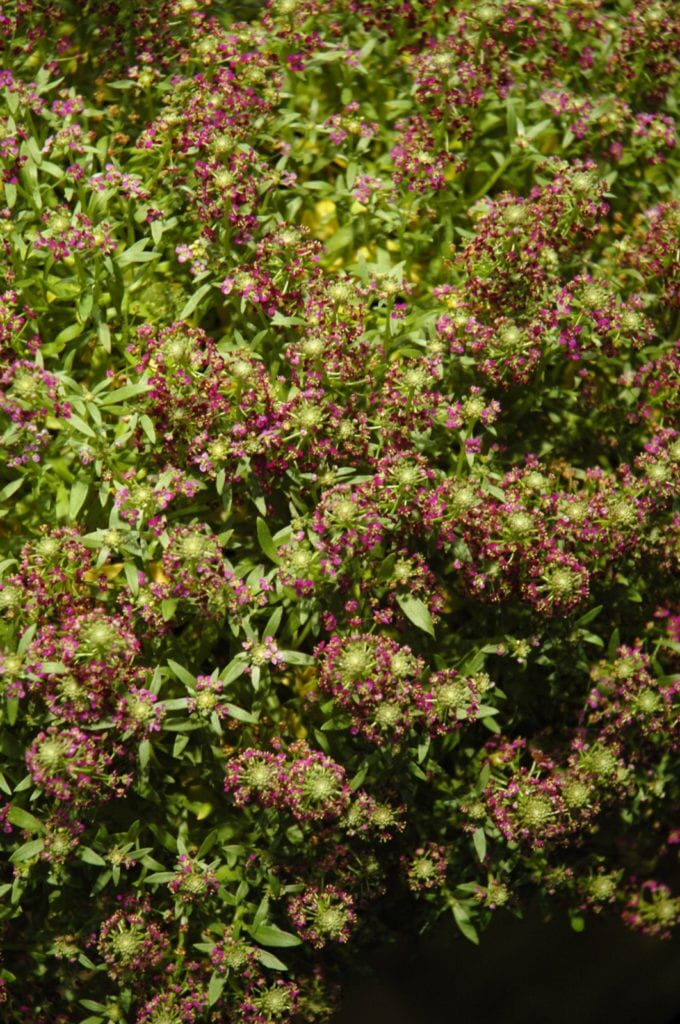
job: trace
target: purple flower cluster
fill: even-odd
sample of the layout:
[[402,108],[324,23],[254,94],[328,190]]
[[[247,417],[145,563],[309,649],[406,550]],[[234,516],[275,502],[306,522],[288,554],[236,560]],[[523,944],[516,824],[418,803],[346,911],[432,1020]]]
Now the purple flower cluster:
[[274,753],[250,748],[227,762],[225,770],[225,791],[231,794],[236,806],[245,806],[253,803],[285,810],[300,822],[330,821],[338,819],[348,807],[351,794],[344,769],[325,754],[312,750],[303,740],[290,745],[287,752]]
[[329,941],[344,944],[349,940],[353,926],[356,922],[356,915],[354,911],[354,901],[351,895],[329,884],[322,889],[309,887],[289,900],[288,909],[289,916],[301,938],[309,942],[317,949],[323,948]]

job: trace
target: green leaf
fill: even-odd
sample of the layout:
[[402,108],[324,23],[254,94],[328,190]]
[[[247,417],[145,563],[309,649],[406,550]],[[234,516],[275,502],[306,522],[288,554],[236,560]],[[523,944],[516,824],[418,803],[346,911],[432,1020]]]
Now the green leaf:
[[148,415],[145,414],[140,417],[140,424],[146,436],[153,445],[156,441],[156,432],[152,421]]
[[401,595],[397,597],[397,601],[405,616],[416,626],[433,637],[435,637],[434,628],[429,610],[423,601],[410,595]]
[[276,970],[280,970],[284,971],[288,970],[287,966],[277,957],[273,954],[263,949],[259,949],[256,954],[259,961],[264,966]]
[[58,349],[64,345],[80,336],[83,332],[84,328],[84,324],[80,323],[76,323],[71,325],[59,332],[53,340],[52,344]]
[[621,643],[619,631],[617,627],[613,632],[610,639],[607,652],[607,656],[611,661],[615,658],[617,649]]
[[196,684],[196,678],[185,668],[173,660],[169,659],[167,663],[173,673],[179,680],[183,682],[193,690],[195,690]]
[[249,929],[250,934],[255,941],[264,946],[281,947],[287,947],[296,946],[301,944],[301,939],[296,935],[283,931],[275,925],[260,924]]
[[89,847],[81,847],[79,852],[81,860],[92,865],[99,866],[106,866],[106,862],[102,857]]
[[21,655],[25,654],[33,639],[37,630],[37,623],[34,623],[26,629],[22,636],[17,649],[17,653]]
[[213,1006],[218,1000],[222,993],[226,983],[226,977],[213,973],[209,982],[207,994],[209,1006]]
[[268,526],[264,519],[257,517],[256,524],[257,535],[261,550],[275,565],[280,565],[281,561],[279,557]]
[[96,434],[92,429],[82,418],[72,412],[66,420],[67,424],[74,426],[79,431],[88,437],[95,438]]
[[132,264],[148,262],[159,257],[159,253],[144,251],[149,241],[149,238],[142,238],[136,242],[126,250],[115,257],[117,263],[119,267],[125,267]]
[[137,594],[139,590],[139,584],[138,571],[135,565],[129,562],[124,562],[124,571],[127,582],[133,595]]
[[35,839],[29,841],[16,849],[9,859],[11,863],[20,863],[32,859],[43,849],[44,843],[43,839]]
[[341,250],[352,243],[354,235],[353,227],[350,225],[346,225],[339,228],[326,244],[326,251],[330,254]]
[[100,407],[123,402],[129,399],[149,391],[150,387],[148,383],[141,381],[135,384],[130,384],[126,385],[106,394],[98,403]]
[[225,706],[230,716],[242,722],[252,724],[257,723],[258,718],[251,713],[231,703],[226,703]]
[[98,337],[103,349],[107,352],[111,352],[111,336],[109,326],[104,322],[100,322],[98,326]]
[[603,604],[595,607],[578,619],[575,625],[578,627],[582,627],[588,624],[592,621],[599,615],[603,608]]
[[189,742],[189,737],[185,734],[178,734],[174,742],[172,754],[172,758],[179,758]]
[[138,752],[139,762],[142,770],[144,770],[148,767],[151,751],[151,745],[149,739],[144,739],[139,743]]
[[31,832],[40,832],[44,831],[44,827],[40,821],[27,811],[16,805],[12,805],[9,810],[7,816],[10,823],[21,829]]
[[283,610],[282,606],[278,606],[272,613],[262,632],[262,637],[274,637],[282,620]]
[[478,827],[473,834],[473,844],[478,857],[481,863],[485,860],[487,849],[486,835],[484,829]]
[[207,295],[211,288],[211,284],[203,284],[197,290],[189,299],[180,312],[178,317],[181,321],[187,319],[195,310],[203,298]]
[[82,481],[77,480],[72,486],[69,497],[69,504],[68,509],[69,513],[69,517],[72,521],[76,520],[77,516],[85,501],[90,487]]
[[474,944],[479,945],[479,937],[475,928],[471,923],[468,915],[460,904],[454,904],[452,908],[454,918],[459,929],[466,939]]
[[15,697],[6,697],[6,711],[7,721],[10,726],[14,726],[17,720],[19,708],[19,699]]
[[314,663],[314,657],[299,651],[285,650],[279,652],[284,663],[296,665],[310,665]]
[[355,792],[364,782],[368,772],[368,765],[364,764],[349,782],[351,790]]
[[0,492],[0,500],[5,500],[12,496],[21,486],[24,481],[22,478],[18,478],[7,484]]

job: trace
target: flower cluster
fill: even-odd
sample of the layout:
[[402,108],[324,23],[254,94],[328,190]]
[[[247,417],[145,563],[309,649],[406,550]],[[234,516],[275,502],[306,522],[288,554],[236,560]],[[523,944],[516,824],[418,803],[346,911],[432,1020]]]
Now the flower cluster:
[[290,900],[288,910],[289,916],[301,938],[311,943],[315,948],[320,949],[330,941],[344,944],[349,940],[356,917],[353,898],[349,894],[330,885],[322,889],[308,888]]
[[168,940],[163,931],[153,919],[149,905],[140,905],[135,899],[125,898],[121,900],[121,907],[102,923],[98,931],[97,946],[100,955],[106,963],[113,977],[126,976],[130,978],[155,969],[162,961],[167,952]]
[[424,667],[422,660],[414,656],[410,648],[380,636],[367,634],[356,634],[346,637],[333,637],[318,653],[321,657],[319,685],[322,692],[332,697],[339,707],[348,712],[352,721],[351,732],[362,736],[372,742],[382,742],[384,738],[398,739],[408,731],[417,717],[424,713],[427,707],[427,691],[422,679]]
[[351,794],[344,769],[330,758],[320,752],[311,750],[304,741],[298,741],[284,754],[249,749],[226,764],[225,788],[239,807],[253,802],[286,810],[302,823],[338,819],[347,808]]
[[0,12],[0,852],[4,863],[0,995],[7,1024],[67,1024],[77,1006],[92,1024],[328,1024],[344,966],[373,942],[450,915],[462,936],[475,942],[494,914],[537,898],[569,908],[574,925],[609,914],[658,939],[676,930],[680,608],[678,604],[680,460],[677,80],[680,26],[672,0],[608,3],[335,0],[19,2]]

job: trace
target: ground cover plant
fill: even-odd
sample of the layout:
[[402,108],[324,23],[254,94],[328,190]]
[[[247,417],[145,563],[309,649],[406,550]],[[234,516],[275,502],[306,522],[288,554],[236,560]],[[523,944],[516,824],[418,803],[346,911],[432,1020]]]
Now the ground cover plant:
[[443,914],[464,938],[477,943],[494,913],[517,913],[535,893],[581,930],[593,914],[618,914],[630,927],[665,939],[680,919],[677,890],[680,613],[674,581],[678,560],[680,266],[677,138],[678,5],[670,2],[278,0],[265,7],[224,1],[16,0],[0,8],[0,417],[1,462],[0,1001],[9,1024],[166,1024],[323,1022],[331,1016],[343,970],[369,942],[421,929]]

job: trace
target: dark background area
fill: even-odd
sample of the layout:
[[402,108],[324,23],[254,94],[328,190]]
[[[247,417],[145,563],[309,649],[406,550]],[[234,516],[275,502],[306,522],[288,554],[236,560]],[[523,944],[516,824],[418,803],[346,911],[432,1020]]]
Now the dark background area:
[[443,920],[431,933],[407,945],[376,950],[346,983],[342,1007],[333,1024],[479,1024],[680,1024],[680,941],[658,941],[632,933],[615,920],[588,919],[585,931],[578,934],[571,929],[566,913],[545,924],[536,909],[520,921],[508,914],[499,914],[476,947],[455,937],[455,923]]

